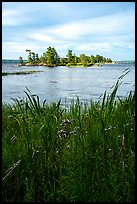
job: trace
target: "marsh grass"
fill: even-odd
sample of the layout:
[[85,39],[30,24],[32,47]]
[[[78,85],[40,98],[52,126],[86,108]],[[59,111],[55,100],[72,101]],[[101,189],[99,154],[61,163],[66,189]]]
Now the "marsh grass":
[[135,92],[130,92],[125,99],[121,99],[115,95],[125,74],[123,74],[118,80],[112,91],[109,95],[105,92],[101,101],[95,102],[91,101],[90,104],[83,103],[77,98],[76,102],[72,101],[69,108],[61,107],[61,100],[57,103],[47,104],[45,100],[41,105],[38,96],[34,95],[27,89],[26,94],[26,99],[14,99],[14,105],[4,104],[2,106],[2,162],[2,198],[4,202],[23,202],[62,201],[71,201],[114,202],[119,202],[134,201],[135,192]]
[[4,72],[3,71],[2,76],[13,75],[23,75],[35,73],[42,72],[44,71],[31,70],[27,70],[27,71],[13,72],[9,73],[11,72]]

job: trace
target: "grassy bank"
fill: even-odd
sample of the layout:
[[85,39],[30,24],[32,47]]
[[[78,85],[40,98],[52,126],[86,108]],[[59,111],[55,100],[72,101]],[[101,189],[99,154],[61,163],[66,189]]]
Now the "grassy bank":
[[74,64],[68,63],[66,66],[70,68],[83,68],[87,67],[96,68],[100,67],[102,65],[99,63],[89,63],[85,65],[81,65],[83,64],[81,63]]
[[66,109],[61,106],[61,102],[53,103],[49,105],[45,102],[40,105],[38,96],[34,96],[28,91],[26,92],[27,98],[23,100],[16,99],[14,105],[9,105],[3,104],[2,109],[2,179],[2,197],[4,202],[20,202],[33,201],[37,202],[48,201],[79,201],[106,202],[108,201],[113,202],[134,201],[135,191],[135,93],[130,92],[125,99],[116,98],[116,94],[121,78],[117,82],[110,95],[104,93],[102,102],[90,102],[90,104],[82,104],[78,98],[76,102],[72,101],[70,107]]

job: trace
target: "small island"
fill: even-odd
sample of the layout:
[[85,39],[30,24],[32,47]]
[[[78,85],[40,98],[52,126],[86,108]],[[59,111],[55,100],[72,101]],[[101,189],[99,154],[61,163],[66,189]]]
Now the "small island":
[[28,49],[25,51],[28,52],[28,60],[26,63],[24,62],[22,57],[20,56],[19,58],[20,64],[16,65],[19,66],[42,66],[53,67],[58,66],[77,67],[98,67],[105,63],[110,64],[110,63],[113,64],[117,62],[111,62],[113,61],[109,58],[106,58],[102,56],[98,55],[94,56],[95,55],[87,56],[85,54],[81,54],[79,57],[72,53],[72,50],[68,50],[66,57],[60,57],[54,47],[49,46],[47,49],[47,51],[45,52],[39,57],[38,53],[35,53]]

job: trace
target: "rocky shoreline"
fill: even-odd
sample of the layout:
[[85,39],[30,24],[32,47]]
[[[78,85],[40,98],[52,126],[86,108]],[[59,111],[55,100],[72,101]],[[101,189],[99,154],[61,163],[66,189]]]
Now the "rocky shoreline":
[[118,62],[104,62],[106,63],[96,63],[92,65],[88,66],[78,65],[69,65],[71,66],[63,65],[54,65],[56,64],[51,65],[43,63],[34,64],[30,63],[17,64],[18,68],[20,66],[40,66],[53,67],[60,66],[73,67],[77,67],[77,68],[81,67],[79,68],[84,67],[101,67],[102,65],[103,64],[118,64]]

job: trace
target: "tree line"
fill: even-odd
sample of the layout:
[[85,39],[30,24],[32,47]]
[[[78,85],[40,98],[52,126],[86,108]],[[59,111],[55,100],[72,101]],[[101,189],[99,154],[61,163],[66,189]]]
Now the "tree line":
[[[84,54],[81,54],[79,57],[72,53],[72,50],[68,50],[68,52],[66,56],[61,58],[58,54],[54,47],[49,46],[45,52],[39,57],[38,53],[35,53],[28,49],[25,51],[28,52],[28,59],[27,64],[32,65],[38,65],[55,66],[70,66],[74,65],[81,66],[91,66],[95,64],[96,63],[110,63],[113,61],[109,58],[106,58],[100,55],[93,56],[95,55],[88,56]],[[19,57],[20,64],[23,64],[23,58],[21,57]]]

